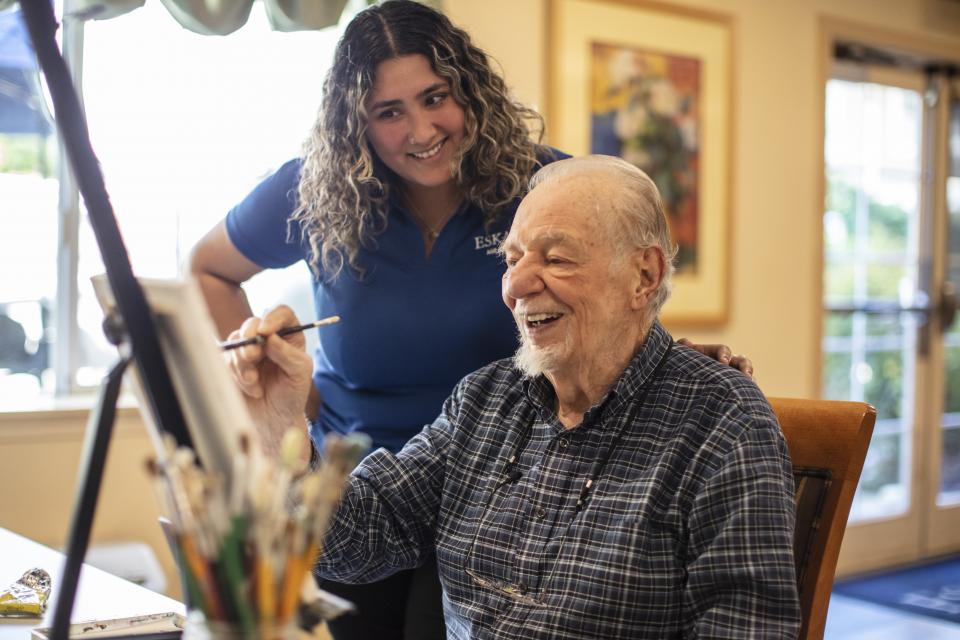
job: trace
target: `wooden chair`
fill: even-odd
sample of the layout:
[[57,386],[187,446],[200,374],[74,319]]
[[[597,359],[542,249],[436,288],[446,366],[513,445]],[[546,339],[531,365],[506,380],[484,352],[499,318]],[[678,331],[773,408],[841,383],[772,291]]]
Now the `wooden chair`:
[[792,459],[796,489],[797,518],[794,540],[794,547],[802,620],[800,639],[813,640],[822,638],[824,630],[838,556],[852,501],[860,476],[876,418],[876,410],[866,403],[778,398],[768,398],[783,430]]

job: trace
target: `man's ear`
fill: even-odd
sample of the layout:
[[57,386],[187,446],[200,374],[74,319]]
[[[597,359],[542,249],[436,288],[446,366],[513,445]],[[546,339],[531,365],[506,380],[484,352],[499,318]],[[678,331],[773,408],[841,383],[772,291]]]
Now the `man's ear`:
[[649,304],[651,298],[658,289],[664,276],[665,268],[665,262],[662,250],[658,247],[648,247],[634,252],[632,259],[633,272],[635,276],[630,307],[635,310],[645,309]]

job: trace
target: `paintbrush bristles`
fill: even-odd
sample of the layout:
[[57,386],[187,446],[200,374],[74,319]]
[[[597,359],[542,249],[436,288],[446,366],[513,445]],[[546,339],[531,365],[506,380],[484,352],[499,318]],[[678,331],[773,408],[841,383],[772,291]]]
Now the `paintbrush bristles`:
[[294,616],[299,589],[316,558],[321,540],[348,474],[369,441],[351,435],[342,439],[335,435],[326,437],[325,458],[316,472],[305,472],[308,437],[302,428],[285,432],[277,459],[268,459],[244,437],[232,465],[232,483],[229,487],[221,475],[200,470],[194,453],[165,440],[165,460],[147,460],[145,465],[160,504],[166,509],[176,531],[176,541],[186,574],[191,600],[209,618],[241,626],[249,637],[255,637],[257,625],[289,622]]

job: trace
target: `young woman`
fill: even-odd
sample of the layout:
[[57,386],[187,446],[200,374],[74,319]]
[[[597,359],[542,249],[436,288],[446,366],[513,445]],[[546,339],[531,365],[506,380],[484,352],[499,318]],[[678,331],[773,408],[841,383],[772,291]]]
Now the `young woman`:
[[[396,450],[438,414],[443,400],[462,376],[494,360],[511,356],[517,345],[514,320],[499,299],[503,266],[495,249],[508,230],[527,181],[538,167],[565,155],[532,142],[529,124],[542,129],[539,115],[515,101],[480,49],[442,14],[414,1],[391,0],[364,10],[351,21],[337,47],[317,120],[303,153],[261,183],[198,243],[190,265],[201,286],[223,337],[252,315],[240,284],[263,269],[284,267],[304,259],[312,268],[317,317],[339,314],[343,321],[322,330],[315,358],[314,388],[306,410],[313,440],[319,444],[327,432],[363,431],[372,437],[374,445]],[[330,624],[335,640],[354,638],[425,638],[445,636],[435,564],[363,586],[321,584],[357,604],[361,614]],[[256,379],[240,382],[246,393],[259,393]],[[709,352],[719,360],[731,359],[726,347]],[[751,367],[747,359],[731,360],[745,370]]]

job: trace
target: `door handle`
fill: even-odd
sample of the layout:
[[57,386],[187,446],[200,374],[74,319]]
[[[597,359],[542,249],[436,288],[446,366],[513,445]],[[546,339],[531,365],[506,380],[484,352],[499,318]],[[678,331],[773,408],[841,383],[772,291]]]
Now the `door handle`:
[[947,332],[953,324],[956,317],[958,309],[958,297],[956,288],[951,281],[945,281],[942,286],[940,303],[937,310],[939,314],[940,326],[941,332]]

